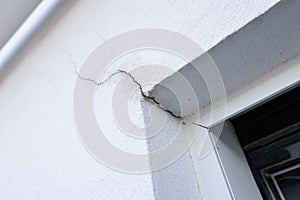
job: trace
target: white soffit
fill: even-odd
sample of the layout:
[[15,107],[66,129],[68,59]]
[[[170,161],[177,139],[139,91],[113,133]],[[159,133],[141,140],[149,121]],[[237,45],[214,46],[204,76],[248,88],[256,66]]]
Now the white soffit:
[[20,26],[27,18],[40,2],[42,0],[1,0],[0,13],[0,30],[1,28],[0,37],[0,50],[4,45]]
[[[222,76],[226,91],[227,98],[238,94],[244,91],[251,85],[253,86],[258,80],[273,72],[280,67],[284,67],[283,63],[289,62],[289,60],[299,54],[300,50],[300,17],[299,13],[300,7],[300,0],[283,0],[274,6],[265,13],[254,20],[209,50],[208,52],[218,68]],[[177,88],[184,83],[178,77],[183,76],[185,80],[191,85],[198,98],[199,108],[204,109],[211,103],[210,95],[203,79],[196,70],[196,68],[201,69],[203,63],[200,56],[192,62],[182,67],[179,71],[168,77],[155,86],[148,94],[155,98],[165,109],[169,110],[178,116],[182,116],[181,108],[189,107],[191,99],[185,92]],[[194,111],[190,113],[185,112],[185,116],[191,114],[198,109],[189,109]],[[215,95],[212,101],[216,101],[220,96]],[[176,95],[170,91],[179,91]],[[177,99],[182,99],[179,106]],[[289,79],[289,77],[284,78]]]

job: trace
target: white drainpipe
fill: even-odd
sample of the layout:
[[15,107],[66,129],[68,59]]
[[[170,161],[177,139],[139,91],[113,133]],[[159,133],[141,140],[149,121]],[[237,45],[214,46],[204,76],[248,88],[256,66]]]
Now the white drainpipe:
[[38,30],[52,15],[59,5],[66,1],[64,0],[42,0],[41,2],[30,15],[25,21],[13,35],[2,48],[0,51],[0,81],[2,81],[6,73],[10,67],[10,63],[14,60],[20,51],[30,40],[35,34]]

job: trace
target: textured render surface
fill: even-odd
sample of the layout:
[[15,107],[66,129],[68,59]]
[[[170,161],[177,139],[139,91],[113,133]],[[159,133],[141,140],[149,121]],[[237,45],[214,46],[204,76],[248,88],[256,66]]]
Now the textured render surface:
[[[227,96],[245,91],[250,84],[255,85],[257,80],[270,73],[296,55],[300,53],[300,16],[299,14],[300,2],[296,0],[285,0],[280,2],[273,7],[262,16],[254,20],[240,30],[224,40],[207,52],[218,68],[222,76],[226,91]],[[175,88],[182,83],[177,78],[178,73],[185,77],[193,87],[197,95],[200,108],[208,106],[212,100],[214,101],[223,96],[220,95],[210,96],[206,83],[203,78],[197,72],[205,66],[201,56],[189,64],[185,66],[172,76],[167,78],[157,85],[151,93],[165,108],[171,110],[177,115],[181,115],[179,105],[169,103],[171,98],[171,102],[175,102],[176,97],[173,95],[165,95],[169,93],[162,85],[167,85],[168,88]],[[186,96],[182,90],[182,94],[178,93],[177,96]],[[189,104],[187,100],[182,105]]]
[[[28,50],[26,56],[19,60],[16,67],[0,86],[0,161],[0,199],[179,199],[183,198],[200,199],[200,194],[189,153],[185,155],[171,166],[151,174],[127,174],[110,169],[97,162],[84,148],[80,142],[73,118],[72,98],[76,74],[73,67],[79,68],[91,51],[105,40],[119,33],[147,27],[162,28],[177,31],[189,37],[197,42],[205,49],[209,49],[228,35],[235,31],[279,1],[242,1],[237,0],[215,1],[136,1],[129,2],[109,1],[80,1],[75,3],[55,26],[49,27],[46,34]],[[108,98],[111,94],[111,89],[120,77],[116,76],[113,80],[100,89],[96,95],[97,102],[95,108],[99,122],[107,121],[106,126],[109,139],[122,149],[134,152],[145,153],[149,147],[145,142],[129,139],[121,135],[118,129],[112,121],[108,108],[108,103],[103,97]],[[140,120],[141,112],[140,95],[133,95],[128,106],[133,120],[138,124],[144,124]],[[158,139],[152,141],[154,146],[160,146],[165,144],[166,139],[162,136]],[[167,137],[173,134],[167,131],[163,135]],[[130,63],[137,64],[136,57]],[[161,74],[156,74],[154,78],[160,78]],[[146,75],[141,73],[141,78]]]
[[[179,159],[174,158],[174,163],[170,165],[166,166],[161,169],[157,171],[152,172],[152,176],[154,189],[154,192],[156,199],[188,199],[192,200],[201,199],[201,191],[199,191],[199,187],[197,178],[195,173],[193,164],[191,161],[191,156],[189,151],[182,151],[182,156],[179,157]],[[156,136],[152,137],[148,140],[148,146],[149,152],[152,152],[160,150],[169,145],[178,137],[180,131],[179,127],[182,121],[171,116],[160,109],[153,115],[147,115],[150,109],[157,106],[145,101],[144,100],[143,105],[145,116],[145,124],[151,124],[151,120],[150,117],[167,117],[163,127],[159,131]],[[156,164],[157,160],[150,155],[150,163],[152,166]],[[147,134],[152,134],[148,127],[146,129]],[[180,146],[185,145],[183,140]],[[176,147],[179,149],[181,147]]]

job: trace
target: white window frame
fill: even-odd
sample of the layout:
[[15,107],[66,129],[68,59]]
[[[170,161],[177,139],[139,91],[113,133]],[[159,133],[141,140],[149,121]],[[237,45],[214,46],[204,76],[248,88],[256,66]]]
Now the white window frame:
[[[287,63],[285,63],[276,70],[270,76],[257,80],[257,84],[251,88],[233,97],[229,98],[225,106],[221,105],[213,112],[220,112],[226,107],[226,116],[217,119],[211,123],[217,126],[221,121],[226,121],[223,132],[216,145],[214,145],[213,135],[205,129],[200,128],[196,139],[191,148],[191,153],[195,169],[199,184],[200,190],[205,199],[213,200],[222,199],[241,199],[245,200],[262,199],[261,195],[257,187],[242,149],[235,134],[233,126],[227,120],[251,108],[253,108],[268,100],[269,100],[294,87],[300,83],[300,55]],[[211,145],[212,149],[206,157],[200,158],[201,150],[205,145]],[[208,114],[200,119],[204,124],[210,120]]]

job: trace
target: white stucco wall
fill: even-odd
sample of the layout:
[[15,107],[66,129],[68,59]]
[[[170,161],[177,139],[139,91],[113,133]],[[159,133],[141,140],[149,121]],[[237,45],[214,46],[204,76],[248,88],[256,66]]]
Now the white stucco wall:
[[[166,1],[162,0],[148,1],[135,0],[131,1],[110,1],[83,0],[77,2],[68,10],[64,14],[58,23],[50,27],[45,27],[47,31],[44,35],[27,49],[24,56],[19,58],[15,68],[0,85],[0,199],[180,199],[201,199],[202,194],[193,170],[189,152],[171,166],[155,173],[133,174],[123,173],[109,168],[99,163],[85,150],[76,132],[73,113],[73,90],[77,76],[73,68],[79,69],[89,54],[104,41],[119,33],[142,28],[163,28],[179,32],[194,40],[206,51],[224,38],[240,28],[275,4],[279,0],[256,0],[242,1],[238,0],[192,1]],[[125,77],[121,75],[114,78],[97,91],[95,108],[98,122],[104,124],[107,129],[107,137],[121,149],[137,153],[147,153],[149,147],[146,141],[134,140],[121,135],[113,120],[107,99],[112,95],[112,89],[120,78]],[[142,127],[144,122],[144,113],[139,101],[143,98],[139,93],[132,97],[128,106],[133,120]],[[172,135],[172,127],[176,120],[169,116],[170,127],[160,139],[151,141],[153,146],[158,147],[166,143],[166,138]],[[164,75],[157,73],[154,78],[162,79]],[[134,64],[137,57],[133,57],[130,62]],[[144,74],[138,74],[138,77],[143,78]],[[159,111],[158,115],[166,114]]]

